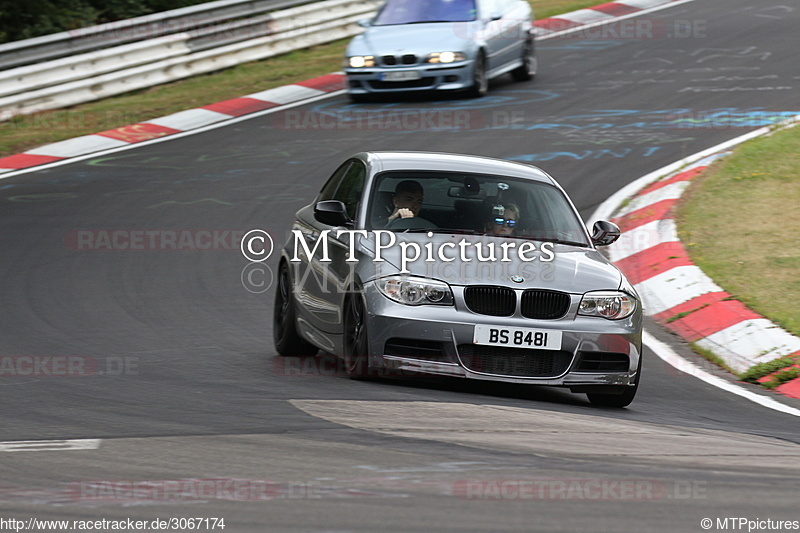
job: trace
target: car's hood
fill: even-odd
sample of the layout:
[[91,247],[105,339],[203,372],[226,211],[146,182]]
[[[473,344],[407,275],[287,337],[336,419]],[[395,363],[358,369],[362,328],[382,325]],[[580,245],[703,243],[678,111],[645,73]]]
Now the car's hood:
[[360,35],[353,39],[348,47],[347,55],[393,55],[414,54],[421,57],[433,52],[442,51],[456,51],[469,52],[469,48],[474,45],[467,37],[474,22],[449,22],[447,23],[429,23],[381,26],[372,26]]
[[[435,234],[430,238],[424,233],[396,233],[396,245],[380,249],[380,257],[385,263],[377,262],[375,275],[379,277],[399,273],[404,266],[407,274],[441,280],[453,285],[495,285],[516,288],[534,288],[554,290],[572,293],[583,293],[594,290],[615,290],[619,288],[622,278],[621,273],[596,250],[566,245],[547,243],[545,247],[551,249],[552,253],[540,251],[543,242],[483,236]],[[524,261],[520,258],[519,249],[525,242],[535,245],[536,252],[523,254],[528,258],[537,257],[534,261]],[[365,248],[375,251],[375,236],[371,233],[365,244]],[[415,255],[415,244],[420,250],[420,258],[409,260]],[[505,258],[501,246],[504,242],[509,245]],[[455,257],[455,261],[445,262],[439,255],[440,249],[445,259]],[[494,249],[494,261],[488,260],[492,244]],[[389,241],[385,235],[382,241],[385,246]],[[468,244],[462,248],[459,244],[462,240]],[[462,249],[466,261],[461,260]],[[405,253],[401,243],[406,243]]]

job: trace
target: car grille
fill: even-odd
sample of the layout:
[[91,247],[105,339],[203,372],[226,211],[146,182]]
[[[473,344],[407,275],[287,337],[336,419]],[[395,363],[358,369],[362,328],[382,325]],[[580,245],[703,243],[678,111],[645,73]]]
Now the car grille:
[[521,303],[521,314],[527,318],[536,319],[555,319],[563,317],[568,311],[570,304],[570,298],[569,294],[555,291],[543,290],[527,290],[523,292]]
[[384,349],[384,354],[386,355],[428,360],[440,360],[445,357],[442,342],[402,338],[392,338],[386,341]]
[[516,296],[515,291],[509,288],[489,286],[478,286],[465,288],[464,295],[465,303],[470,310],[479,314],[494,316],[509,316],[513,315],[516,308]]
[[625,372],[629,370],[630,362],[628,355],[620,353],[582,351],[578,353],[580,361],[577,367],[576,371],[581,372]]
[[387,66],[404,65],[412,65],[417,63],[417,57],[413,54],[406,54],[401,56],[387,55],[382,56],[381,60],[383,64]]
[[566,351],[542,350],[464,344],[458,346],[460,358],[465,367],[471,371],[488,374],[516,377],[531,377],[550,378],[560,376],[568,370],[572,359],[572,354]]

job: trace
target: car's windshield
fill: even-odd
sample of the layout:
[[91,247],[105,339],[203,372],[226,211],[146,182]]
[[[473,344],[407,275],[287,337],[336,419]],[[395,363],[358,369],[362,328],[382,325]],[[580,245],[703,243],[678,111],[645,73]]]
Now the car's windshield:
[[549,183],[532,180],[489,175],[445,172],[389,171],[376,176],[368,207],[367,230],[387,229],[394,231],[478,234],[564,243],[579,246],[590,246],[583,223],[575,213],[563,192]]
[[461,22],[472,21],[476,19],[476,11],[475,0],[388,0],[376,17],[372,24],[376,26],[436,22]]

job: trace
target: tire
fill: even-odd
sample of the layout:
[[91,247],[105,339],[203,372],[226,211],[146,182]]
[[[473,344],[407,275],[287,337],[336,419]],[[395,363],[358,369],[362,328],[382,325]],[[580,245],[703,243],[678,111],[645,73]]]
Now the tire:
[[286,263],[282,263],[280,268],[274,303],[273,322],[273,338],[276,349],[281,356],[298,356],[313,355],[318,352],[318,348],[308,342],[299,335],[296,328],[296,317],[295,304],[292,295],[292,285],[288,267]]
[[641,375],[642,365],[642,357],[640,352],[639,362],[636,375],[633,386],[627,386],[621,387],[622,392],[619,394],[586,393],[591,404],[596,406],[622,408],[628,406],[633,400],[638,390]]
[[488,85],[489,83],[486,72],[486,60],[483,53],[479,52],[474,62],[473,73],[473,81],[471,86],[468,91],[469,95],[474,98],[479,98],[485,96],[488,91]]
[[344,364],[347,375],[352,379],[364,379],[370,377],[369,364],[369,348],[366,307],[362,293],[357,290],[352,290],[345,301],[345,310],[343,319],[344,337],[343,345],[344,349]]
[[523,64],[512,71],[512,76],[515,81],[530,81],[536,77],[538,66],[538,62],[535,49],[535,42],[532,40],[526,42],[523,51],[522,58]]

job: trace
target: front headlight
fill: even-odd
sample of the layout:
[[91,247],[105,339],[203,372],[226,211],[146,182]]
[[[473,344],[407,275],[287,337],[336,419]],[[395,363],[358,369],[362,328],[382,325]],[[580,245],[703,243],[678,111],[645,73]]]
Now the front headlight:
[[380,279],[377,283],[378,288],[385,296],[394,301],[408,305],[453,305],[453,299],[452,292],[448,284],[431,279],[397,275]]
[[586,316],[595,316],[613,320],[623,319],[631,315],[636,310],[636,299],[627,293],[615,291],[600,291],[596,292],[591,292],[584,295],[579,306],[578,314]]
[[447,51],[445,52],[437,52],[429,54],[426,58],[424,62],[438,64],[443,64],[461,61],[465,61],[465,55],[461,52],[455,52]]
[[374,67],[375,63],[374,56],[350,56],[348,59],[348,65],[353,68]]

